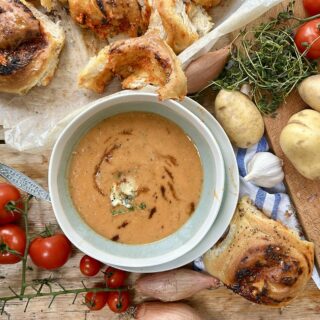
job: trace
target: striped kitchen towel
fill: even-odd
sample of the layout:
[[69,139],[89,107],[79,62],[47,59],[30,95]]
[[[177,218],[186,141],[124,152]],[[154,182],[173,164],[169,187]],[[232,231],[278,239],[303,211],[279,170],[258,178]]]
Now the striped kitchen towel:
[[[243,178],[247,173],[247,162],[253,157],[255,153],[268,151],[269,147],[266,139],[264,136],[258,144],[248,149],[234,148],[240,176],[240,197],[248,195],[258,208],[262,210],[266,215],[273,219],[281,221],[282,223],[290,228],[296,230],[303,238],[303,234],[293,207],[291,204],[289,196],[285,193],[286,191],[284,184],[282,183],[271,189],[262,188],[244,180]],[[204,266],[201,257],[194,261],[194,267],[198,270],[204,270]],[[320,278],[316,269],[314,269],[312,278],[320,290]]]

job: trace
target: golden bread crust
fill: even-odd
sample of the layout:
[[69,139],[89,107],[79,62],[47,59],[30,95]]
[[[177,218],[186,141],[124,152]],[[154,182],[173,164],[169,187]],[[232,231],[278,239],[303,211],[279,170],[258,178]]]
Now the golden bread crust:
[[191,0],[195,3],[199,5],[202,5],[203,7],[210,8],[216,6],[220,4],[221,0]]
[[99,36],[105,39],[121,33],[127,34],[128,36],[133,37],[140,36],[145,33],[148,27],[151,9],[147,1],[143,1],[143,6],[141,6],[137,0],[119,0],[115,1],[99,0],[69,0],[70,13],[73,19],[85,28],[89,28]]

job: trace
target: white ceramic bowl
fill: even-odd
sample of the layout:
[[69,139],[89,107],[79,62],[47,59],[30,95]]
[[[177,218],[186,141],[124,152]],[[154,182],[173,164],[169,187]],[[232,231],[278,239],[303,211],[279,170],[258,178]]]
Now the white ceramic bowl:
[[[159,101],[157,94],[132,91],[123,91],[116,94],[102,98],[88,105],[62,132],[53,149],[49,167],[49,188],[53,207],[57,220],[63,231],[73,244],[85,253],[105,263],[125,268],[138,267],[148,267],[152,272],[152,267],[172,261],[184,255],[195,247],[204,237],[212,225],[218,213],[223,197],[225,177],[225,172],[223,160],[218,144],[210,131],[200,119],[177,102],[172,100]],[[191,217],[179,230],[165,238],[149,244],[137,245],[122,244],[108,240],[97,233],[86,224],[76,210],[70,197],[68,183],[68,175],[69,163],[73,149],[85,133],[104,119],[113,115],[131,111],[152,112],[167,118],[179,125],[192,140],[198,149],[204,172],[204,181],[201,196],[197,208]]]
[[193,113],[203,121],[213,134],[220,148],[224,160],[226,176],[223,200],[217,216],[209,231],[201,241],[191,250],[184,255],[174,260],[164,264],[160,264],[156,266],[140,268],[125,268],[126,271],[138,273],[161,272],[177,268],[190,263],[200,257],[207,251],[214,246],[224,233],[229,225],[235,211],[238,202],[239,194],[239,186],[240,182],[239,177],[239,173],[234,151],[229,139],[223,129],[218,122],[209,112],[196,102],[187,97],[181,102],[183,106]]

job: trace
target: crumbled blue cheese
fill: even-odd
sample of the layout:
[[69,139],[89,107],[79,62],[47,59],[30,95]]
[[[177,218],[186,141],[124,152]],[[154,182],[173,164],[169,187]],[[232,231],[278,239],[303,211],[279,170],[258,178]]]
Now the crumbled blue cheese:
[[134,204],[133,204],[135,196],[136,196],[137,188],[136,184],[133,178],[126,178],[125,180],[119,183],[114,183],[112,186],[110,196],[111,203],[113,207],[115,207],[119,205],[123,205],[127,208],[132,208]]

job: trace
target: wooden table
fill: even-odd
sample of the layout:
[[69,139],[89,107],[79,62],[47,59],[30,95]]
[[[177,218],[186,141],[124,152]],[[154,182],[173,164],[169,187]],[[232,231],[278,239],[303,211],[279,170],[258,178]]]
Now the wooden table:
[[[279,319],[283,320],[300,319],[307,320],[320,319],[320,291],[316,287],[311,279],[304,292],[289,306],[283,309],[278,309],[261,306],[251,303],[223,287],[213,291],[204,290],[186,301],[200,312],[205,320],[254,320],[272,320]],[[117,320],[118,316],[110,312],[107,307],[101,311],[89,312],[87,307],[83,305],[83,297],[79,296],[76,302],[72,304],[73,296],[63,296],[57,298],[49,309],[48,306],[49,302],[48,298],[41,298],[31,301],[26,312],[24,314],[25,302],[17,301],[9,303],[0,319],[16,320],[27,319],[56,319],[71,320],[90,319]],[[18,152],[8,147],[3,140],[3,131],[0,125],[0,161],[21,171],[47,188],[47,174],[49,154],[30,154]],[[36,268],[28,272],[28,280],[43,278],[51,275],[67,288],[80,288],[82,279],[89,286],[102,281],[102,274],[89,280],[81,276],[78,265],[83,254],[74,248],[73,256],[64,267],[54,272],[42,271]],[[47,223],[58,227],[50,204],[42,201],[33,201],[30,213],[30,226],[32,232],[40,232]],[[7,286],[18,289],[20,284],[21,263],[14,265],[0,266],[0,296],[11,294]],[[141,302],[141,297],[135,296],[134,302]],[[129,281],[133,282],[137,275],[132,275]],[[31,261],[27,264],[32,266]]]
[[[268,319],[273,320],[277,319],[286,320],[293,319],[318,320],[320,315],[320,292],[311,280],[306,289],[295,302],[283,309],[273,309],[263,306],[256,305],[247,301],[229,290],[222,288],[213,291],[205,290],[193,296],[187,302],[199,311],[206,320],[231,320]],[[100,311],[89,312],[83,304],[83,297],[79,296],[76,302],[72,304],[73,296],[65,296],[56,298],[49,310],[47,306],[50,301],[46,298],[41,298],[31,301],[26,312],[24,313],[25,302],[17,301],[9,303],[0,319],[16,320],[29,319],[60,319],[69,320],[92,319],[115,320],[119,317],[112,313],[106,308]],[[3,140],[3,131],[0,126],[0,161],[21,171],[47,188],[47,174],[49,155],[35,154],[29,154],[15,151],[6,145]],[[78,267],[82,254],[75,248],[72,257],[64,267],[54,272],[41,271],[35,267],[33,271],[28,271],[28,280],[51,276],[59,280],[66,288],[80,288],[83,278],[87,285],[98,283],[102,280],[102,275],[89,280],[82,277]],[[50,205],[42,201],[33,201],[30,213],[30,219],[31,231],[36,232],[41,231],[46,224],[52,224],[57,227],[56,221]],[[20,282],[21,263],[13,265],[0,266],[0,296],[10,294],[8,286],[18,290]],[[135,302],[139,302],[141,298],[135,296]],[[131,281],[137,276],[132,274]],[[32,266],[31,261],[28,265]]]

